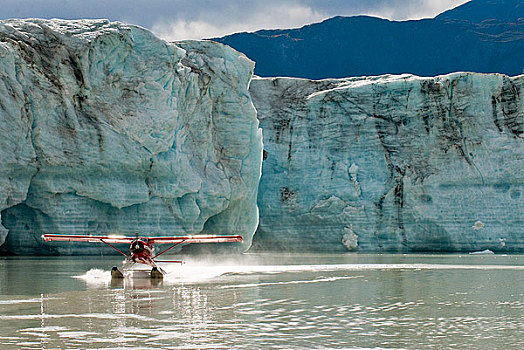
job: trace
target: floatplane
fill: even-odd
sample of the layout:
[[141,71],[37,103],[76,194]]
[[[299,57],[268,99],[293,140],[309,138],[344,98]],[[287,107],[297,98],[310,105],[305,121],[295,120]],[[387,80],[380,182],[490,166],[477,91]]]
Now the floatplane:
[[[102,236],[90,235],[47,234],[41,235],[45,242],[57,241],[64,242],[72,242],[103,243],[123,255],[125,259],[122,267],[113,266],[111,272],[112,279],[122,279],[126,276],[130,266],[137,264],[141,264],[151,266],[151,271],[148,270],[148,277],[158,280],[162,280],[166,272],[157,263],[177,263],[181,264],[182,260],[158,260],[157,258],[172,249],[181,244],[206,243],[223,243],[242,242],[243,238],[239,235],[212,235],[176,236],[168,237],[164,236],[150,237],[139,237],[138,234],[134,237],[115,235]],[[170,244],[172,245],[157,254],[154,253],[154,244]],[[129,244],[129,254],[127,254],[112,244]]]

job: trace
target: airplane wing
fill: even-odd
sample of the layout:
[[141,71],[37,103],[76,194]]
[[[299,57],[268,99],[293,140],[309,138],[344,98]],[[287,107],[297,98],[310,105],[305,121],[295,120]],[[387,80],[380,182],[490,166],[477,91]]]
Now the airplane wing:
[[45,242],[53,241],[72,242],[78,242],[99,243],[101,242],[117,244],[120,243],[125,243],[129,244],[136,238],[117,235],[98,236],[94,235],[79,235],[57,234],[45,234],[41,236]]
[[166,244],[187,243],[185,244],[194,243],[220,243],[239,242],[243,242],[242,236],[238,235],[196,235],[192,236],[184,236],[162,237],[143,237],[156,244]]
[[[243,240],[242,236],[238,235],[196,235],[192,236],[175,236],[169,237],[165,236],[149,237],[144,237],[140,236],[141,239],[146,239],[151,243],[157,244],[196,243],[217,243],[238,242],[242,242]],[[115,244],[122,243],[126,243],[130,244],[137,237],[131,237],[115,235],[100,236],[92,235],[79,235],[57,234],[45,234],[41,236],[45,242],[53,241],[72,242],[80,242],[97,243],[102,242]]]

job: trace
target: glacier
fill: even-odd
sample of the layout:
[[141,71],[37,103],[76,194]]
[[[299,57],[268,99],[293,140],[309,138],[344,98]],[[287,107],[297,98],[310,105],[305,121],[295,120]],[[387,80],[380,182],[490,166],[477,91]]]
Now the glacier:
[[225,251],[268,250],[348,252],[524,252],[524,103],[522,97],[524,76],[460,72],[436,77],[422,77],[406,74],[319,80],[253,77],[254,62],[229,47],[209,41],[186,41],[167,43],[141,27],[103,20],[27,20],[0,20],[0,250],[0,254],[101,254],[101,247],[64,243],[43,244],[41,233],[182,235],[189,234],[242,234],[246,241],[241,245],[228,245]]
[[294,78],[254,78],[249,87],[263,132],[264,144],[264,160],[258,200],[261,220],[252,247],[257,250],[395,252],[465,252],[489,250],[496,252],[524,252],[524,75],[512,77],[501,74],[486,74],[460,72],[436,77],[420,77],[406,74],[340,79],[311,80]]
[[93,248],[80,244],[42,244],[41,233],[175,235],[198,234],[243,234],[245,242],[228,248],[242,252],[249,247],[258,222],[257,193],[262,161],[262,137],[248,88],[255,64],[238,52],[224,45],[207,41],[165,42],[143,28],[105,20],[28,20],[0,20],[0,196],[0,252],[16,254],[99,254],[100,247]]

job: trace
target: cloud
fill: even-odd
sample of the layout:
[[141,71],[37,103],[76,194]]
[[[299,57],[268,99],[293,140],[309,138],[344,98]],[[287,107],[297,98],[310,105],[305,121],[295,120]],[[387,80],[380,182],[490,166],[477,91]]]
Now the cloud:
[[253,11],[246,11],[246,9],[228,9],[233,12],[223,11],[220,15],[216,15],[212,19],[209,13],[202,13],[200,18],[192,20],[181,19],[163,20],[153,25],[151,29],[157,35],[167,40],[198,39],[205,38],[218,37],[237,32],[252,31],[263,29],[288,28],[300,27],[309,23],[316,22],[328,17],[327,14],[316,11],[309,7],[301,5],[297,3],[288,4],[279,2],[274,4],[269,3],[266,1],[264,5],[259,4],[250,9]]
[[441,13],[452,8],[453,8],[461,5],[471,0],[413,0],[409,1],[403,0],[391,0],[393,1],[384,2],[375,9],[368,12],[369,15],[395,20],[413,20],[425,18],[432,18]]

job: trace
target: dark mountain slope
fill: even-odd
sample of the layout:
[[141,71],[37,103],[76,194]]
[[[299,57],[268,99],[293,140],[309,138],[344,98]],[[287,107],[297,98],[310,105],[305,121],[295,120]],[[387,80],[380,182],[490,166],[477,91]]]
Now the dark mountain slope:
[[[350,17],[336,17],[297,29],[279,30],[265,30],[252,33],[240,33],[213,40],[227,44],[244,53],[257,63],[255,73],[261,76],[280,76],[301,77],[315,79],[390,73],[411,73],[424,76],[430,76],[457,71],[498,72],[513,75],[522,74],[524,66],[524,19],[520,19],[518,10],[523,8],[524,0],[499,0],[495,6],[494,0],[476,0],[449,11],[433,19],[399,22],[364,16]],[[480,17],[487,19],[479,22]],[[499,10],[494,12],[493,6]]]
[[446,11],[435,18],[441,20],[445,19],[462,20],[474,23],[479,23],[486,20],[497,20],[503,22],[516,22],[520,19],[524,19],[524,3],[520,0],[485,0],[481,1],[475,0],[464,4],[456,8]]

